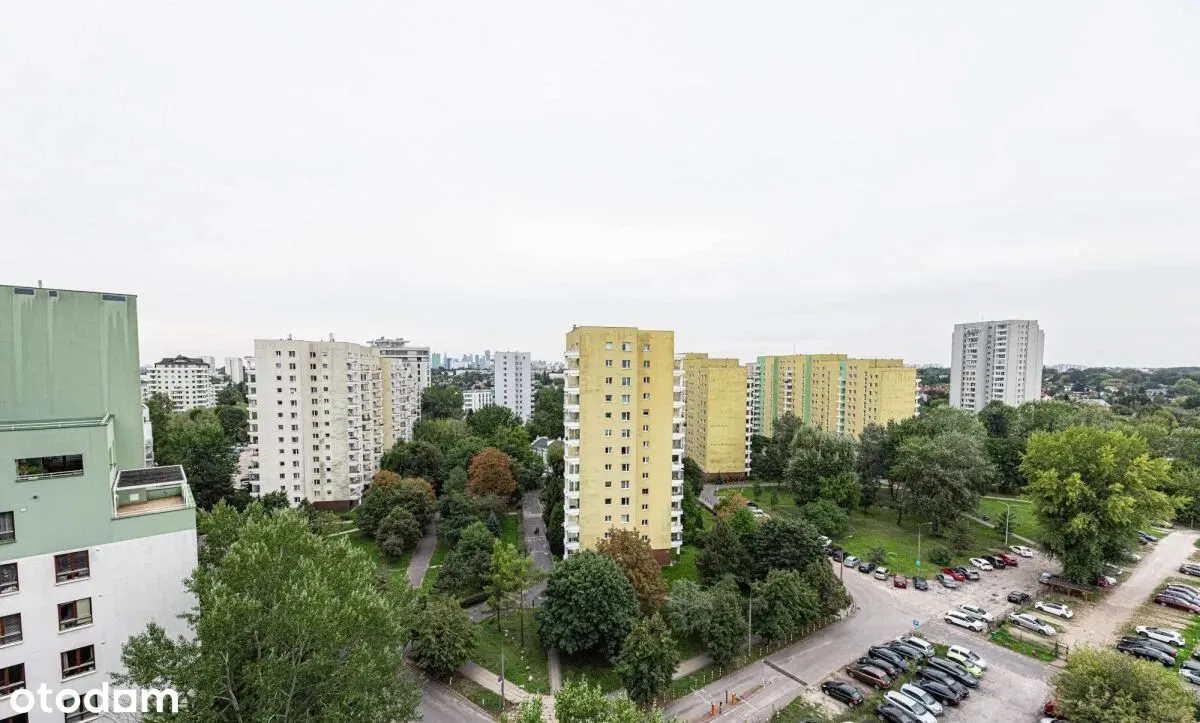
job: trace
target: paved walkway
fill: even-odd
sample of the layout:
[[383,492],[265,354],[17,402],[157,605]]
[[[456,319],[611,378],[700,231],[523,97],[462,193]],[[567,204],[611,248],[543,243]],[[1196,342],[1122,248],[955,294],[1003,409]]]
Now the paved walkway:
[[[710,484],[705,484],[699,497],[701,504],[711,510],[719,503],[720,499],[717,495],[717,491],[724,489],[751,488],[756,485],[753,483],[729,483],[720,485]],[[763,488],[772,487],[788,487],[787,483],[778,482],[776,483],[759,483],[758,486]]]
[[[996,529],[995,524],[986,521],[973,515],[966,513],[960,513],[962,517],[978,523],[992,529]],[[1029,538],[1010,532],[1009,537],[1013,539],[1018,540],[1030,546],[1039,547],[1039,543]]]
[[[531,698],[540,697],[542,704],[542,718],[545,723],[554,723],[554,696],[537,696],[506,680],[504,684],[503,698],[507,701],[519,704]],[[458,669],[458,673],[465,676],[482,687],[498,695],[501,693],[498,675],[472,662],[468,662]]]
[[432,679],[426,679],[422,687],[422,694],[418,709],[422,720],[426,723],[495,723],[492,715],[444,685]]
[[412,556],[407,570],[408,580],[411,587],[420,588],[428,569],[437,540],[437,515],[433,518]]

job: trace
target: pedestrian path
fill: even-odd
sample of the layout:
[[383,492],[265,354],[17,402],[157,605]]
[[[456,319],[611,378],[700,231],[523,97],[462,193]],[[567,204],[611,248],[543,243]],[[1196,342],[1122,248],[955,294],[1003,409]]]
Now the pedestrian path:
[[[519,704],[532,698],[540,698],[542,702],[542,718],[545,723],[554,723],[554,701],[553,696],[539,696],[526,691],[519,686],[509,681],[504,681],[503,699],[509,702]],[[473,662],[468,662],[458,669],[458,673],[466,677],[471,681],[497,695],[501,695],[499,676],[495,673],[481,667]]]
[[410,560],[407,572],[409,585],[415,588],[420,588],[427,573],[437,540],[437,516],[436,514],[419,543]]
[[[989,522],[987,522],[973,515],[964,512],[960,515],[965,518],[990,528],[996,529],[995,525]],[[1029,538],[1010,532],[1008,537],[1019,540],[1028,545],[1038,547],[1039,543]]]

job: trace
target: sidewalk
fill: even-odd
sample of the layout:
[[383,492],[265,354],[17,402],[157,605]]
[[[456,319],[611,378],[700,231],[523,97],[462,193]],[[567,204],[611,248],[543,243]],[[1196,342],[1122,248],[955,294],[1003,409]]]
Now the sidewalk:
[[407,572],[409,585],[415,588],[420,588],[428,569],[437,541],[437,515],[435,515],[419,543],[410,560]]
[[[526,691],[510,681],[505,681],[503,697],[506,701],[519,704],[531,698],[538,697],[542,700],[542,720],[546,723],[554,723],[554,696],[537,696]],[[473,662],[469,661],[459,668],[458,673],[466,677],[475,683],[495,694],[500,695],[499,675],[479,666]]]
[[[1009,537],[1020,541],[1026,544],[1040,549],[1039,543],[1035,541],[1012,532],[1010,532]],[[965,512],[959,514],[965,518],[990,528],[996,529],[995,525]]]

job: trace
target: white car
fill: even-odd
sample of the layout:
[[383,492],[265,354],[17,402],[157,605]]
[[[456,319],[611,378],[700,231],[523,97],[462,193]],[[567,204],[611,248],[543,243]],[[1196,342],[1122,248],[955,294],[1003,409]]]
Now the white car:
[[980,571],[992,571],[993,567],[989,562],[981,558],[970,558],[969,563]]
[[1009,549],[1016,554],[1022,557],[1027,557],[1025,558],[1033,557],[1033,551],[1027,547],[1019,545],[1012,545]]
[[1045,621],[1032,615],[1025,613],[1010,613],[1007,619],[1011,622],[1020,626],[1048,636],[1056,635],[1057,631],[1054,627]]
[[984,623],[980,620],[970,616],[958,610],[950,610],[945,613],[944,617],[945,623],[956,625],[970,629],[976,632],[982,632],[984,628]]
[[1073,619],[1073,609],[1064,604],[1056,602],[1039,600],[1034,604],[1034,608],[1041,611],[1066,619]]
[[916,648],[924,653],[926,658],[933,657],[936,653],[934,646],[929,642],[915,635],[910,634],[903,636],[897,638],[897,641],[904,643],[912,647]]
[[954,645],[949,648],[946,655],[946,658],[956,662],[968,662],[981,670],[987,670],[987,662],[977,654],[968,648],[958,645]]
[[942,715],[944,710],[941,704],[929,693],[920,687],[911,683],[907,683],[902,685],[899,692],[909,697],[919,701],[932,713],[936,716]]
[[875,569],[873,575],[875,579],[884,580],[888,579],[889,573],[888,568],[884,567],[880,567]]
[[913,718],[923,723],[936,723],[936,719],[933,713],[919,700],[899,692],[895,691],[888,691],[884,696],[885,702],[899,707],[903,709]]
[[1169,644],[1177,647],[1181,647],[1185,645],[1185,639],[1180,633],[1172,629],[1166,628],[1147,626],[1138,626],[1134,629],[1139,635],[1160,642]]
[[984,609],[972,604],[966,603],[959,605],[957,610],[971,617],[989,623],[994,621],[994,617]]

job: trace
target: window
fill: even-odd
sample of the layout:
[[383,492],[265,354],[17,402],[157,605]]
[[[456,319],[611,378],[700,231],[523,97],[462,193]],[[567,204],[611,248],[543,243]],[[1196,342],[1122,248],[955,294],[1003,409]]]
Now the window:
[[608,463],[604,465],[604,470],[607,471],[611,471],[612,469],[612,463]]
[[631,413],[629,412],[622,412],[620,417],[621,421],[631,421]]
[[5,696],[10,694],[25,687],[25,673],[23,664],[17,664],[12,666],[4,668],[0,668],[0,696]]
[[621,466],[621,470],[622,472],[626,472],[631,471],[631,465],[628,463],[623,463]]
[[[650,414],[650,410],[647,408],[642,410],[642,416],[647,418]],[[644,431],[648,431],[648,429],[644,429]]]
[[642,443],[643,448],[649,448],[650,444],[649,440],[644,440]]
[[645,432],[649,432],[649,425],[643,425],[642,427],[642,431]]
[[612,499],[613,498],[605,498],[604,504],[607,505],[611,505]]
[[604,453],[607,454],[612,454],[612,450],[614,449],[610,446],[606,446],[604,449]]
[[622,360],[622,367],[623,369],[627,369],[631,368],[631,360],[625,359],[627,360]]
[[631,377],[622,377],[621,384],[623,386],[632,386],[632,381]]
[[622,429],[621,432],[621,437],[624,438],[630,438],[631,436],[631,430],[627,429]]
[[644,511],[647,511],[648,509],[648,504],[645,504],[645,503],[641,505],[641,509]]
[[[611,523],[612,521],[612,516],[610,515],[605,515],[604,518],[604,522],[607,523]],[[608,533],[605,533],[606,537],[607,540],[608,537]]]
[[650,368],[650,361],[648,360],[644,360],[642,364],[643,368]]
[[605,350],[612,350],[614,345],[612,341],[606,341],[604,345]]
[[0,564],[0,595],[19,592],[19,584],[17,563],[13,562],[11,563]]
[[611,359],[606,359],[605,362],[604,366],[607,367],[611,368],[613,365],[613,360]]
[[87,723],[91,721],[99,721],[100,719],[98,714],[90,712],[82,708],[73,713],[66,713],[64,719],[64,723]]
[[643,472],[642,475],[642,479],[649,479],[649,475],[650,476],[648,472]]
[[625,506],[625,507],[629,506],[630,502],[630,498],[628,497],[622,497],[621,499],[620,497],[620,502],[621,506]]
[[604,432],[604,436],[607,437],[611,437],[612,435],[612,430],[610,429],[605,429]]
[[605,384],[610,386],[613,382],[613,377],[605,377]]
[[604,414],[604,418],[607,419],[611,419],[612,417],[612,412],[605,412]]
[[620,516],[620,520],[622,524],[628,524],[630,521],[630,515],[626,514]]
[[606,394],[604,398],[605,402],[607,403],[611,403],[613,398],[614,397],[610,394]]
[[23,641],[23,636],[21,620],[21,615],[18,613],[0,617],[0,646],[3,646],[17,643]]
[[90,645],[61,653],[62,676],[64,679],[94,671],[96,667],[94,653],[94,646]]
[[631,485],[629,480],[622,480],[621,483],[621,489],[629,489]]
[[648,344],[643,344],[642,349],[643,352],[649,352],[650,350],[650,344],[646,343]]
[[91,599],[85,598],[79,600],[58,604],[59,631],[63,631],[92,624],[93,620],[92,616]]
[[630,453],[631,448],[628,446],[622,446],[620,452],[620,454],[625,455],[629,455]]
[[644,392],[642,396],[643,401],[644,400],[650,400],[650,393],[648,392]]
[[612,481],[610,480],[606,480],[605,483],[605,487],[607,488],[611,488],[612,484]]
[[10,511],[0,512],[0,542],[9,542],[15,540],[15,532],[14,513]]
[[641,493],[643,495],[649,495],[649,488],[642,488]]
[[89,554],[86,550],[55,555],[56,582],[61,583],[90,577]]
[[645,464],[649,464],[651,459],[647,456],[643,456],[642,459],[642,463]]
[[17,479],[23,479],[44,476],[66,476],[83,474],[83,463],[82,454],[51,456],[19,459],[15,461],[16,465]]
[[621,404],[629,404],[631,401],[631,395],[627,394],[623,394],[621,397]]
[[642,383],[646,384],[650,384],[650,377],[648,376],[644,376],[642,382]]
[[627,342],[623,342],[622,344],[621,342],[621,350],[626,352],[631,351],[631,344]]

